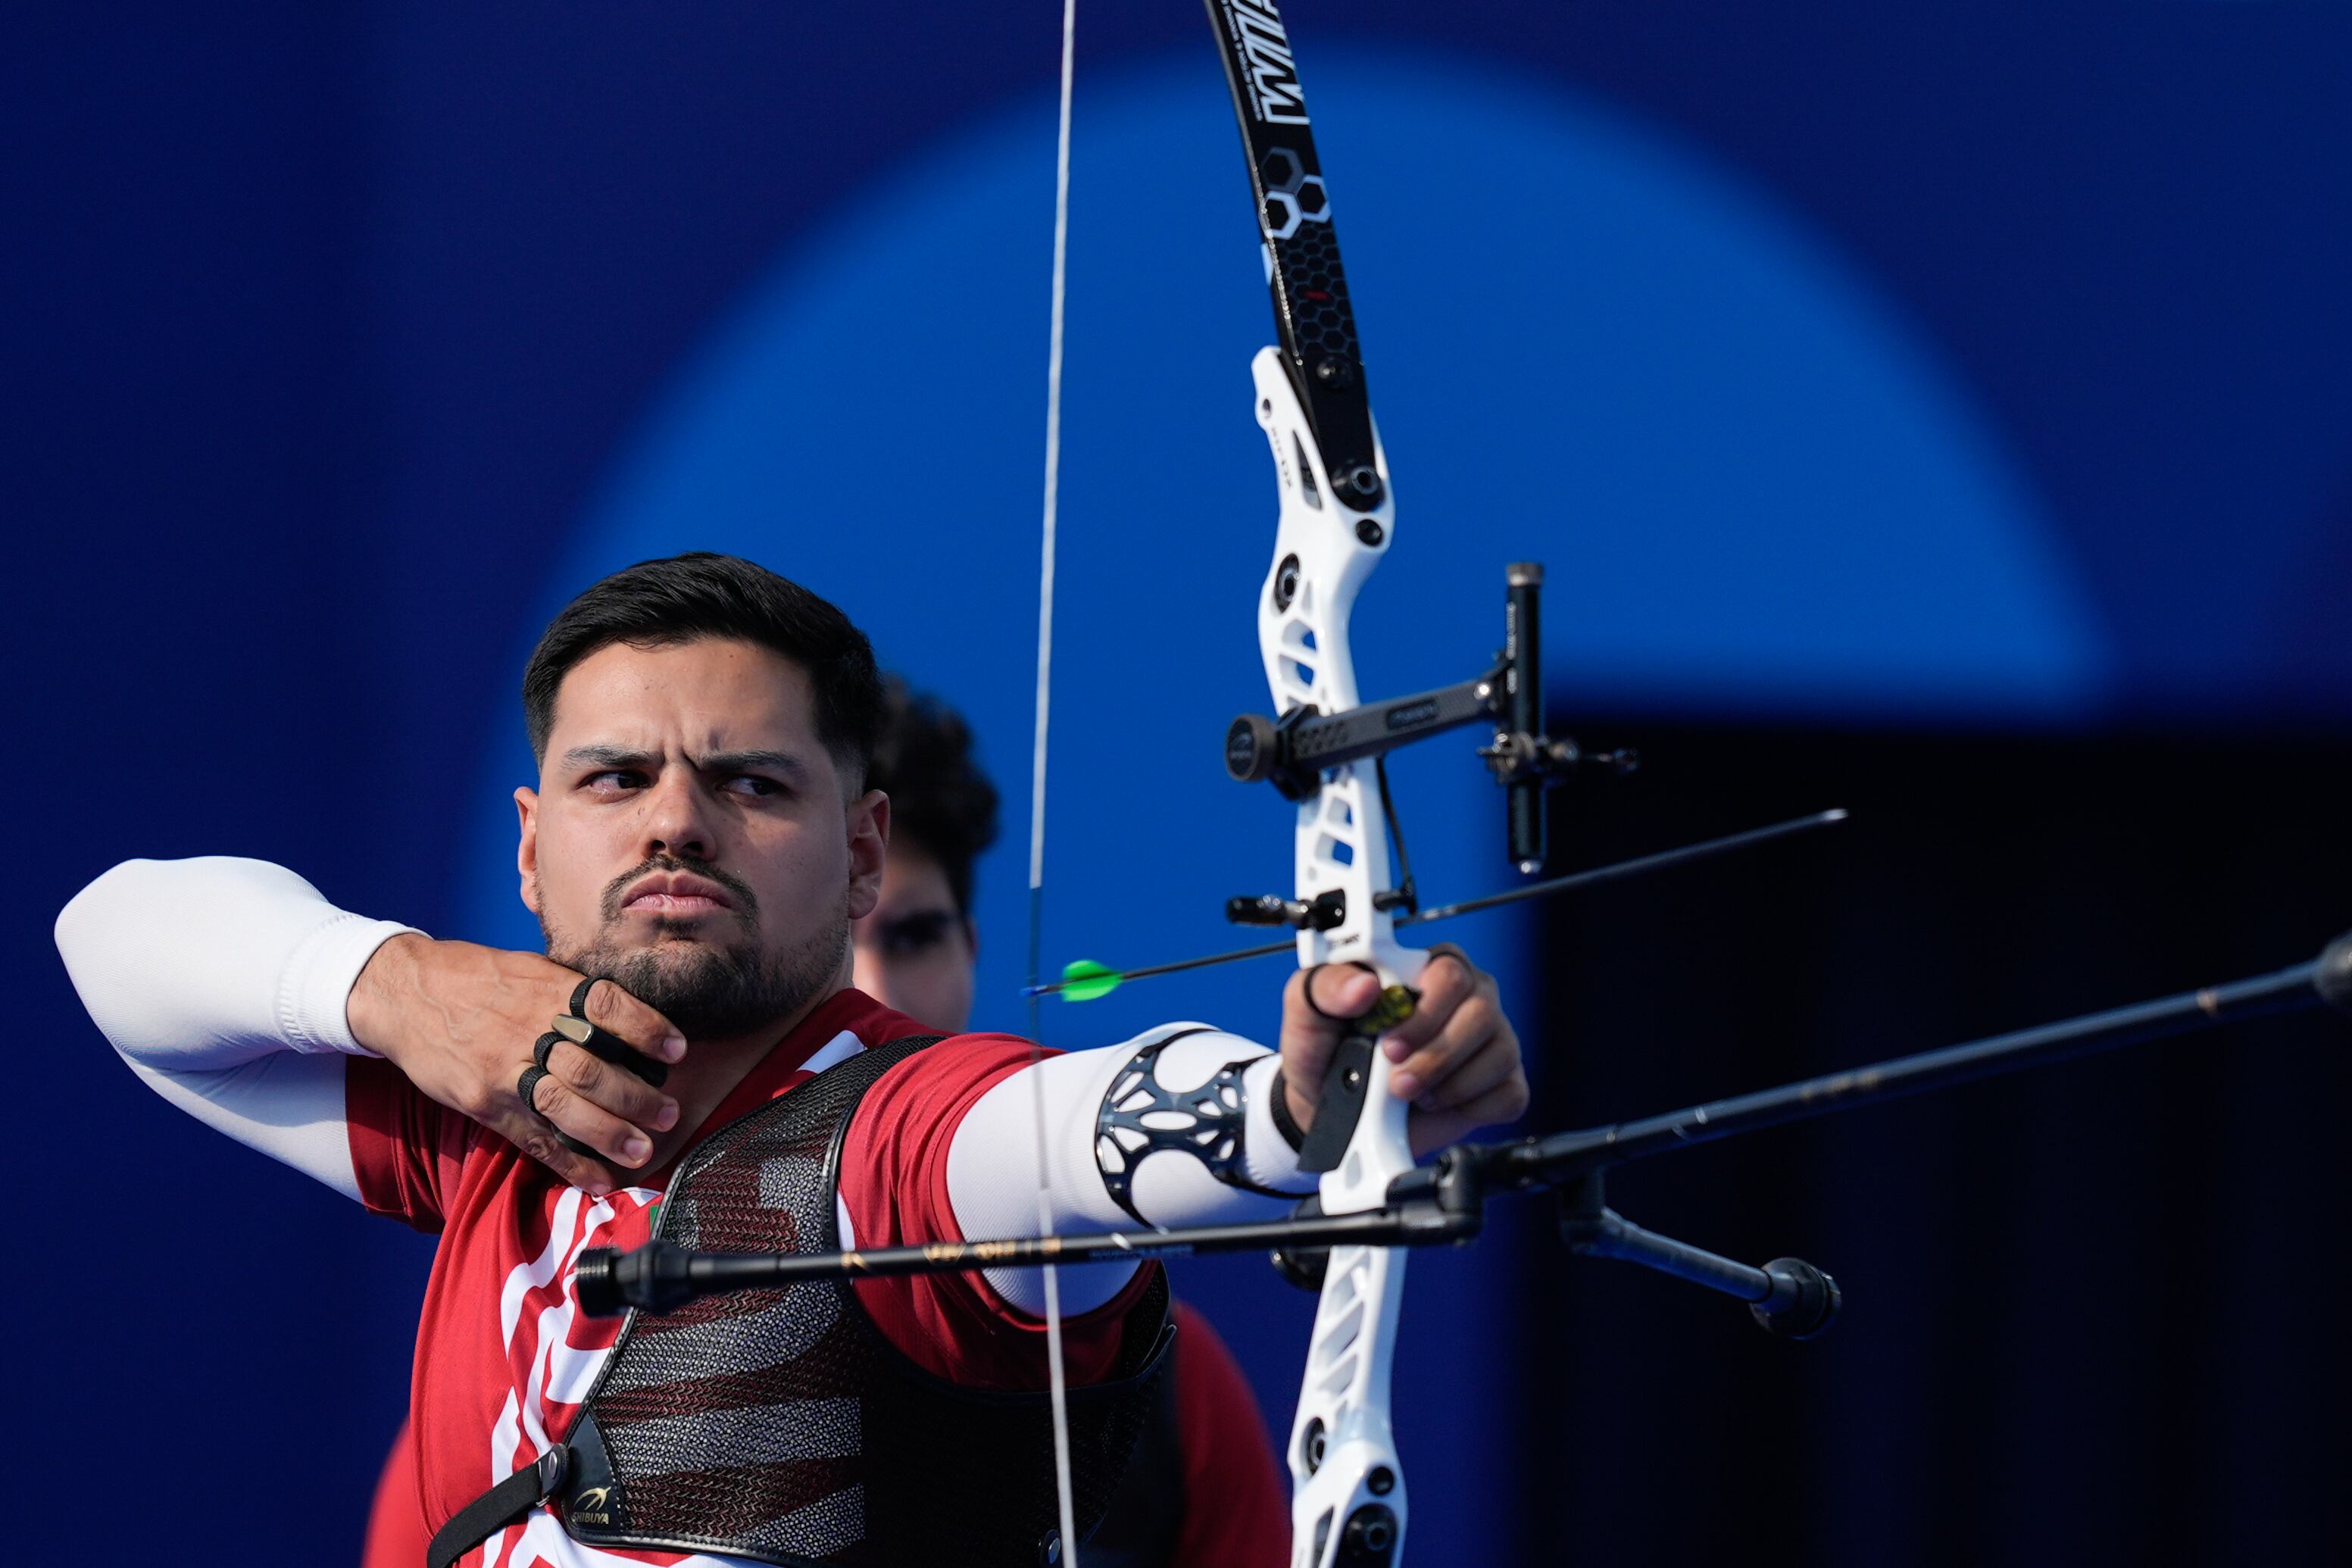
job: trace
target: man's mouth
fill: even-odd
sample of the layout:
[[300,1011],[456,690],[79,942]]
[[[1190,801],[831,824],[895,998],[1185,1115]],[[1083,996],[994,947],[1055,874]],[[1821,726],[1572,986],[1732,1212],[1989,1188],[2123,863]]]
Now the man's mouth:
[[619,907],[624,913],[642,913],[670,919],[692,918],[731,910],[734,904],[726,891],[716,883],[682,872],[659,872],[646,878],[633,886],[622,898]]

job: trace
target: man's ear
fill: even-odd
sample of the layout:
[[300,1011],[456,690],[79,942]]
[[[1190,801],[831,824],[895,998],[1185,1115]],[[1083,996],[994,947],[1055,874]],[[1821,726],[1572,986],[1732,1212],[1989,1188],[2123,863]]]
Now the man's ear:
[[845,814],[850,876],[847,896],[847,913],[852,920],[862,919],[877,907],[887,853],[890,810],[889,797],[881,790],[869,790],[847,806]]
[[519,836],[517,867],[520,880],[520,900],[535,916],[541,913],[536,868],[537,795],[530,786],[518,786],[513,796],[519,814]]

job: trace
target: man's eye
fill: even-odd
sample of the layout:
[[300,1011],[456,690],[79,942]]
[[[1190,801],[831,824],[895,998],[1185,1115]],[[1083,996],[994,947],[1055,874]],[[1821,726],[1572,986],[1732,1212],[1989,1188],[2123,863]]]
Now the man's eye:
[[607,769],[590,774],[583,781],[585,788],[607,793],[642,787],[645,782],[645,775],[634,770],[619,769]]
[[887,923],[882,930],[882,945],[886,953],[897,956],[911,956],[932,950],[946,940],[954,920],[952,913],[945,910],[931,910],[901,917]]
[[772,779],[754,774],[739,774],[729,779],[722,787],[729,792],[758,797],[774,796],[783,793],[783,786]]

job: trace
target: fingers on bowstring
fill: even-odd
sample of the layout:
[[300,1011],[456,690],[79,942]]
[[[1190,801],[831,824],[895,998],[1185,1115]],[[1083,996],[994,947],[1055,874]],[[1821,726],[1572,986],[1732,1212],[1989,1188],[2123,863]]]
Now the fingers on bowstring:
[[620,1064],[608,1061],[568,1040],[550,1050],[545,1060],[551,1074],[590,1104],[639,1131],[663,1131],[674,1125],[679,1111],[677,1101]]
[[[651,1155],[651,1142],[640,1130],[595,1104],[568,1082],[561,1068],[567,1056],[586,1054],[561,1049],[551,1058],[550,1076],[539,1081],[534,1090],[532,1109],[542,1121],[582,1143],[617,1170],[625,1171],[642,1166]],[[559,1164],[526,1146],[524,1151],[554,1169]],[[593,1171],[593,1163],[583,1160],[579,1162]]]
[[619,983],[604,977],[574,988],[573,1000],[575,1015],[620,1039],[624,1044],[660,1062],[674,1063],[685,1055],[686,1042],[682,1033],[659,1012],[625,991]]
[[[493,1121],[489,1125],[527,1157],[553,1173],[558,1178],[597,1197],[610,1193],[616,1184],[613,1172],[597,1161],[569,1148],[554,1124],[534,1110],[526,1109],[516,1100],[512,1111]],[[532,1096],[534,1100],[554,1100],[554,1079],[542,1079]]]

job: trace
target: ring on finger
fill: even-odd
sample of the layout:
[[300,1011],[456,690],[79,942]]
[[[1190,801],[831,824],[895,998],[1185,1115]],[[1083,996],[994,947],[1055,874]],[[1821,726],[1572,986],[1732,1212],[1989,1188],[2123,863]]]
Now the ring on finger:
[[1328,1013],[1316,1001],[1314,995],[1315,977],[1323,970],[1333,967],[1352,967],[1378,977],[1378,972],[1370,965],[1360,961],[1348,961],[1342,964],[1319,963],[1306,969],[1303,993],[1307,1006],[1320,1018],[1340,1025],[1353,1024],[1360,1015],[1346,1016]]
[[1458,945],[1450,942],[1442,942],[1433,944],[1425,951],[1429,960],[1433,961],[1441,957],[1453,959],[1458,962],[1475,977],[1478,972],[1466,952]]
[[659,1088],[667,1080],[667,1066],[635,1050],[620,1037],[576,1015],[564,1015],[552,1019],[553,1029],[558,1036],[578,1045],[604,1061],[624,1067],[650,1086]]
[[[535,1094],[540,1084],[552,1075],[541,1062],[535,1061],[523,1068],[517,1081],[517,1092],[528,1110],[544,1121],[549,1120],[535,1103]],[[599,1151],[557,1128],[551,1121],[550,1126],[563,1147],[574,1153],[592,1160],[605,1161],[606,1157]],[[545,1047],[548,1041],[562,1039],[562,1036],[551,1035],[542,1037],[541,1047]],[[535,1048],[535,1056],[542,1053],[540,1048]]]

